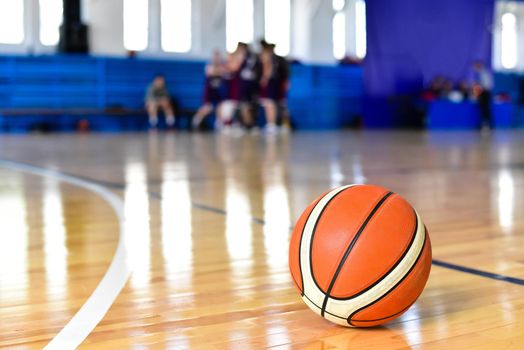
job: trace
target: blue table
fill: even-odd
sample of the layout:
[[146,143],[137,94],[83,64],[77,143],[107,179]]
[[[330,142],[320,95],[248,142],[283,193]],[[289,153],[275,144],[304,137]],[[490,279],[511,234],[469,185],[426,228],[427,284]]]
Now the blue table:
[[[448,101],[435,101],[429,104],[427,119],[427,129],[476,129],[480,127],[481,123],[480,111],[476,103],[467,101],[467,102],[456,103]],[[513,119],[513,106],[509,103],[493,103],[492,107],[493,117],[493,123],[495,128],[510,128],[514,126]]]

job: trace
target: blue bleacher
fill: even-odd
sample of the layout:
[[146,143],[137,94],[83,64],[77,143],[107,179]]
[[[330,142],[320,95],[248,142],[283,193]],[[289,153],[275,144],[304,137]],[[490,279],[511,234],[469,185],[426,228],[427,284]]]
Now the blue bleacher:
[[521,83],[524,89],[524,75],[517,73],[505,73],[499,72],[494,75],[494,80],[495,86],[494,93],[507,93],[510,97],[513,104],[513,126],[522,128],[524,125],[524,107],[521,94]]
[[[479,129],[482,123],[481,114],[477,103],[468,101],[457,103],[445,100],[437,100],[429,104],[427,119],[427,128],[430,130],[464,130]],[[494,128],[501,129],[516,127],[516,123],[514,117],[513,105],[509,103],[492,103],[492,123]]]
[[[116,131],[130,129],[142,129],[147,127],[145,115],[116,116],[103,113],[108,109],[140,110],[143,106],[144,90],[155,74],[165,74],[171,92],[184,110],[195,110],[201,104],[204,79],[203,74],[205,61],[182,61],[147,59],[131,59],[100,57],[52,55],[48,56],[0,56],[0,131],[26,131],[37,125],[43,125],[52,130],[74,130],[79,119],[88,119],[92,129]],[[335,129],[351,123],[360,115],[361,99],[363,93],[362,70],[356,67],[323,66],[317,65],[293,65],[289,104],[294,124],[300,129]],[[5,110],[31,110],[25,115],[1,115]],[[97,111],[81,117],[76,113],[66,113],[80,109]],[[59,115],[51,115],[37,112],[38,110],[65,110]]]

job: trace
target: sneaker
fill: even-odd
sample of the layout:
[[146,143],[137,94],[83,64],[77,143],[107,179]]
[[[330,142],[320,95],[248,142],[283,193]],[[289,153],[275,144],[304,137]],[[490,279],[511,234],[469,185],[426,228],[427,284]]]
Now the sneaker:
[[149,128],[152,129],[156,129],[157,127],[158,122],[158,118],[150,118],[149,121]]
[[233,136],[241,136],[245,135],[245,133],[244,129],[237,125],[235,125],[231,127],[231,132]]
[[167,118],[166,121],[166,123],[169,128],[173,128],[175,124],[175,118]]
[[265,133],[270,135],[277,134],[279,132],[279,128],[274,124],[267,124],[265,128]]
[[219,132],[226,135],[230,135],[232,132],[232,127],[228,125],[224,125],[223,127],[217,129]]
[[200,121],[196,119],[193,119],[191,125],[192,130],[198,130],[200,125]]

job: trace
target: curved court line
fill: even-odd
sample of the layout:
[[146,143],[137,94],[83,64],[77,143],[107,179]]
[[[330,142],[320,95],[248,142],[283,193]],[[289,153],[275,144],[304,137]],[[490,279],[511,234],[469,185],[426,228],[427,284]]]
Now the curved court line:
[[77,348],[86,338],[103,318],[126,283],[131,273],[130,265],[128,264],[125,244],[126,240],[126,232],[124,222],[124,207],[122,199],[104,187],[87,179],[65,174],[58,171],[42,168],[26,164],[5,160],[0,160],[0,166],[10,169],[45,177],[51,177],[97,194],[110,204],[118,217],[120,228],[118,245],[110,266],[93,292],[64,328],[58,333],[44,349],[50,350],[55,349],[60,350]]
[[[524,279],[472,268],[466,266],[454,264],[439,260],[433,258],[432,264],[439,267],[451,270],[494,280],[507,283],[524,286]],[[54,174],[59,175],[64,178],[69,178],[96,186],[102,188],[107,187],[119,190],[125,189],[125,185],[118,183],[88,178],[86,177],[73,175],[58,171],[51,171]],[[192,202],[191,204],[194,209],[202,210],[224,216],[228,214],[224,209],[218,208],[204,204]],[[3,160],[0,160],[0,164],[7,164],[22,168],[32,169],[32,171],[37,170],[40,172],[50,171],[40,167],[29,164]],[[265,225],[265,220],[255,217],[250,217],[253,224]],[[161,200],[162,198],[160,193],[149,191],[149,195],[154,198]],[[122,237],[119,243],[119,248],[122,241]],[[290,230],[294,229],[290,226]],[[117,198],[119,202],[121,200]]]
[[[460,272],[500,281],[524,286],[524,279],[504,275],[476,269],[465,266],[449,263],[439,260],[433,259],[432,264],[444,268]],[[125,185],[123,184],[95,179],[92,179],[78,175],[73,175],[58,171],[55,171],[55,173],[85,181],[89,183],[96,184],[118,190],[125,190]],[[210,206],[205,204],[192,202],[191,204],[194,209],[202,210],[224,216],[228,213],[223,209]],[[25,163],[6,161],[11,164],[15,164],[45,171],[45,168],[40,167]],[[251,220],[254,224],[265,225],[265,220],[255,217],[251,217]],[[160,193],[149,191],[149,195],[154,198],[161,200],[162,198]],[[290,226],[290,230],[294,229]]]

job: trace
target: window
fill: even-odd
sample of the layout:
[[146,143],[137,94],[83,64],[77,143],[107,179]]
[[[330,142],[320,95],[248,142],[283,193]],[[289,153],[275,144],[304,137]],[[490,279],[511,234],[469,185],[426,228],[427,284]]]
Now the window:
[[501,63],[503,68],[507,69],[511,69],[516,67],[517,63],[517,28],[516,24],[517,20],[515,15],[511,13],[506,13],[502,15],[501,21],[502,25],[501,38]]
[[366,54],[367,49],[366,28],[366,4],[364,0],[356,0],[355,5],[356,19],[355,24],[356,46],[356,56],[359,58],[364,58]]
[[192,38],[191,33],[191,0],[161,0],[161,40],[162,50],[169,52],[186,52],[190,51]]
[[148,35],[149,31],[148,24],[148,0],[124,0],[123,18],[124,26],[124,46],[127,50],[136,51],[141,51],[146,49],[148,44]]
[[289,54],[290,46],[290,0],[265,0],[265,39],[269,42],[277,45],[275,50],[278,55],[285,56]]
[[24,0],[11,0],[7,1],[0,1],[0,44],[21,44],[24,40]]
[[332,25],[333,25],[333,54],[336,59],[342,59],[346,54],[346,17],[344,12],[345,2],[344,0],[332,0],[333,8],[335,12]]
[[233,52],[236,48],[238,42],[252,43],[254,35],[253,6],[253,0],[226,0],[226,47],[229,52]]
[[43,45],[50,46],[58,44],[60,35],[59,30],[61,24],[63,19],[63,0],[39,0],[40,24],[40,40]]

